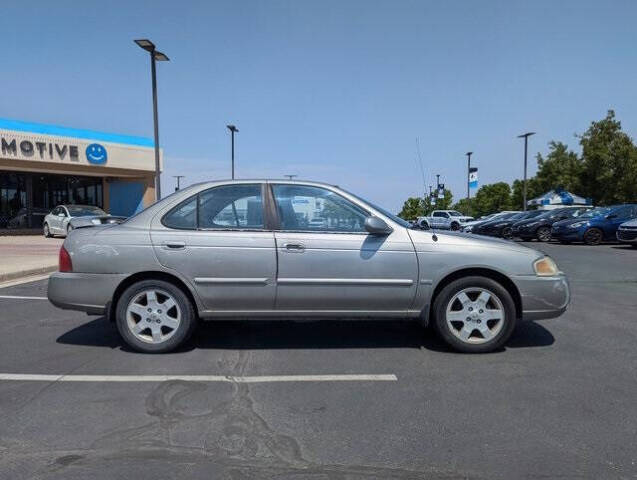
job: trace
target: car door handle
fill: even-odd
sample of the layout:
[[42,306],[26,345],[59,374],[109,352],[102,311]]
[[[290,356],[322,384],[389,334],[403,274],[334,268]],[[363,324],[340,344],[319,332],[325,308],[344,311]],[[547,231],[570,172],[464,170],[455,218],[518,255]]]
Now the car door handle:
[[167,241],[162,244],[167,248],[170,249],[184,249],[186,245],[185,242],[181,241]]
[[305,250],[305,246],[303,244],[299,243],[286,243],[283,245],[286,250],[292,252],[302,252]]

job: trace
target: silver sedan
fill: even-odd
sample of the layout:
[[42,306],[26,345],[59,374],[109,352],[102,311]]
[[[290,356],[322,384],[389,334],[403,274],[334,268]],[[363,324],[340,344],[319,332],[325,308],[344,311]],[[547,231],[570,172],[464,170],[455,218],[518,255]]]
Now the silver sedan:
[[106,316],[115,322],[124,341],[135,350],[146,352],[167,352],[186,342],[196,328],[197,319],[236,318],[349,318],[354,317],[411,318],[433,325],[442,338],[454,349],[465,352],[488,352],[503,346],[519,321],[557,317],[566,310],[570,297],[567,279],[549,256],[508,241],[475,237],[456,232],[434,232],[413,229],[410,224],[379,207],[337,187],[316,182],[251,180],[201,183],[176,192],[119,225],[109,225],[73,230],[60,250],[60,270],[49,278],[48,297],[55,306]]

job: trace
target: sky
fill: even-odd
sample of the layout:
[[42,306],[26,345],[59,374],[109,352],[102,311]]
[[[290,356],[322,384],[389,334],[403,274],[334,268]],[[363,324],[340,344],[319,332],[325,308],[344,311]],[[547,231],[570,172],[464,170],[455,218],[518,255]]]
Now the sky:
[[[405,1],[397,0],[183,1],[4,0],[0,17],[2,36],[0,88],[0,117],[125,134],[153,137],[149,56],[132,42],[136,38],[150,38],[171,60],[158,64],[160,144],[164,152],[163,192],[174,190],[174,175],[185,175],[181,185],[230,177],[230,139],[226,124],[236,124],[236,178],[282,178],[285,174],[336,184],[397,212],[407,197],[422,195],[438,174],[457,200],[466,196],[466,151],[473,151],[472,164],[479,168],[479,184],[513,180],[523,175],[523,141],[516,136],[527,131],[538,132],[529,141],[529,157],[546,152],[549,140],[560,140],[579,151],[575,136],[613,108],[627,133],[637,136],[637,2],[632,0],[522,1]],[[417,142],[420,146],[424,180],[418,163]],[[529,176],[536,171],[535,159],[529,161]]]

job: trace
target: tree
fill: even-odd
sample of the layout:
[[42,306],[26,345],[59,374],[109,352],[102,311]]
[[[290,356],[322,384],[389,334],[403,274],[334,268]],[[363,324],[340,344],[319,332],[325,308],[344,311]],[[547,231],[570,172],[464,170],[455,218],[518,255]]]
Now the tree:
[[474,217],[476,216],[474,205],[472,201],[466,198],[462,198],[452,208],[466,215]]
[[507,182],[499,182],[493,184],[483,185],[477,192],[475,196],[471,201],[472,206],[476,216],[480,216],[504,210],[511,209],[511,188]]
[[418,197],[409,197],[404,203],[402,209],[398,215],[400,217],[406,220],[413,220],[420,216],[425,216],[425,207],[423,199]]
[[536,183],[534,197],[553,189],[562,188],[577,194],[581,191],[581,178],[583,166],[583,162],[574,151],[568,151],[568,146],[561,142],[551,141],[549,144],[549,152],[545,159],[541,154],[537,154],[538,171],[534,179]]
[[[523,180],[515,179],[513,185],[510,204],[513,209],[523,210],[523,187],[524,183]],[[550,188],[546,189],[541,186],[540,183],[536,177],[527,178],[527,202],[532,199],[546,193]]]
[[596,122],[592,122],[588,130],[579,137],[582,150],[583,163],[581,176],[582,192],[584,196],[592,198],[596,204],[609,204],[633,201],[637,200],[637,150],[631,138],[621,130],[621,123],[615,119],[615,114],[613,110],[609,110],[605,118]]
[[435,198],[435,204],[431,202],[430,197],[427,197],[424,202],[425,206],[425,211],[429,214],[434,210],[443,210],[450,209],[453,201],[453,196],[450,190],[446,189],[444,191],[444,198],[440,199],[441,198]]

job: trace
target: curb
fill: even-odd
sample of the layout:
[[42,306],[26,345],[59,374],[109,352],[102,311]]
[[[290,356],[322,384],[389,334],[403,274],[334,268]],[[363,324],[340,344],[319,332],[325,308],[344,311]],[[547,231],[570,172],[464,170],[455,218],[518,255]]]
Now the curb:
[[17,279],[24,277],[54,272],[58,270],[58,266],[57,264],[51,265],[24,270],[7,273],[0,273],[0,283],[2,283]]

